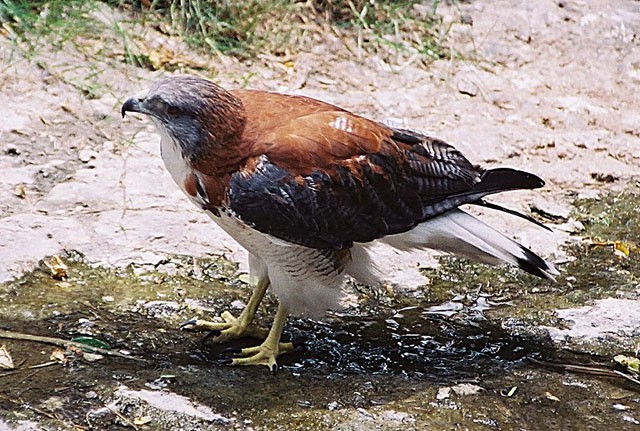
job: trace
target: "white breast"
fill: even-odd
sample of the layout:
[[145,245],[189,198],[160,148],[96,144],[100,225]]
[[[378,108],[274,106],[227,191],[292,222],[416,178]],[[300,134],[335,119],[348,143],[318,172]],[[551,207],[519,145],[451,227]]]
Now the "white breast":
[[176,184],[184,191],[184,180],[191,170],[183,156],[178,144],[169,136],[164,127],[159,121],[154,119],[154,121],[161,136],[161,155],[166,167]]

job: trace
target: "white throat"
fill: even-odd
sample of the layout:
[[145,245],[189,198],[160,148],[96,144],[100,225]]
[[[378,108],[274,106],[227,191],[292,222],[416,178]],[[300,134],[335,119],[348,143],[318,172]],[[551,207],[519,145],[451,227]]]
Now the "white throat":
[[167,132],[164,126],[154,119],[158,131],[161,136],[160,149],[162,158],[166,167],[176,184],[184,191],[184,181],[191,170],[186,160],[185,160],[179,145]]

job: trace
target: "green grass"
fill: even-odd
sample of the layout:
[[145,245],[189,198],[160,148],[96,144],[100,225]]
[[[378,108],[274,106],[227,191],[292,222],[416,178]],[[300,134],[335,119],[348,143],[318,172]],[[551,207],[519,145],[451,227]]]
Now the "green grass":
[[341,53],[361,59],[374,53],[387,60],[398,60],[417,55],[426,61],[446,57],[447,51],[442,48],[441,23],[434,13],[436,5],[415,0],[379,1],[375,0],[249,0],[241,1],[215,0],[18,0],[0,0],[0,18],[5,29],[34,48],[42,38],[53,39],[54,46],[84,38],[98,38],[109,26],[98,19],[93,12],[106,5],[118,8],[129,17],[123,24],[118,23],[111,29],[120,38],[127,62],[143,67],[150,67],[143,55],[130,48],[137,34],[130,32],[127,22],[142,22],[146,27],[168,23],[171,33],[180,36],[193,47],[246,59],[262,55],[285,56],[311,50],[315,46],[331,39],[342,43]]
[[177,2],[155,1],[154,5],[162,15],[169,16],[174,26],[178,28],[192,44],[243,57],[263,53],[282,55],[296,50],[312,48],[320,36],[329,32],[361,51],[374,52],[385,55],[401,53],[416,53],[431,58],[440,58],[445,56],[436,31],[440,23],[431,9],[425,14],[426,5],[422,7],[422,14],[415,9],[422,3],[416,0],[376,1],[368,0],[315,0],[306,2],[291,0],[250,0],[242,2],[183,0],[177,8]]
[[32,48],[36,47],[41,39],[45,38],[57,48],[67,41],[75,41],[78,37],[96,35],[103,32],[105,25],[90,15],[99,7],[98,1],[68,0],[29,1],[23,0],[0,0],[0,20],[3,24],[3,27],[16,37],[25,42]]

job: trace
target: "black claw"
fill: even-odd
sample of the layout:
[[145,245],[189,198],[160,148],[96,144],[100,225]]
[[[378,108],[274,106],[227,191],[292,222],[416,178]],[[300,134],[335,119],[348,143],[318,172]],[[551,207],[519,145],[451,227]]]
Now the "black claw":
[[227,354],[239,354],[243,351],[242,350],[241,348],[234,347],[230,347],[223,350],[222,353]]
[[216,365],[223,366],[230,365],[233,363],[233,359],[229,358],[224,358],[216,361]]
[[272,375],[276,376],[279,370],[279,367],[277,363],[275,364],[273,364],[270,368],[270,372],[271,370]]
[[179,327],[180,330],[182,330],[186,328],[187,326],[194,325],[196,324],[197,320],[198,319],[194,318],[182,323]]
[[204,345],[208,339],[209,340],[211,338],[215,338],[221,335],[221,331],[215,330],[211,330],[213,331],[210,331],[205,335],[201,341],[201,345]]

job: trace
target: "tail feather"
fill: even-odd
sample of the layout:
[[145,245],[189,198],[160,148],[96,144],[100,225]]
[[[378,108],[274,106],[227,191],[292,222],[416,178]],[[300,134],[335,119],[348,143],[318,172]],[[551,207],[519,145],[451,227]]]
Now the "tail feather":
[[498,168],[484,171],[480,181],[470,189],[470,192],[477,193],[491,194],[503,191],[522,189],[536,189],[544,186],[545,182],[539,177],[528,172],[507,168]]
[[410,231],[384,238],[384,241],[399,249],[428,248],[461,255],[477,261],[494,265],[506,262],[534,275],[552,280],[560,273],[549,263],[525,247],[510,239],[471,215],[459,209],[454,209],[420,224]]

